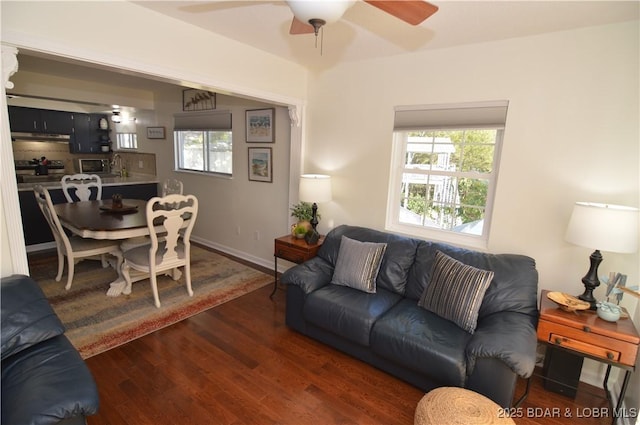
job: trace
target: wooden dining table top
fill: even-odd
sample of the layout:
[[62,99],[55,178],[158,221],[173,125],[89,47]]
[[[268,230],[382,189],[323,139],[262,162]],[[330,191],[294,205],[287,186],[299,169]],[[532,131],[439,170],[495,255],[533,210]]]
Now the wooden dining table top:
[[146,200],[132,199],[122,199],[124,209],[120,212],[112,208],[112,200],[96,200],[55,204],[54,209],[62,225],[76,234],[82,237],[97,239],[123,239],[140,236],[149,235],[146,216]]

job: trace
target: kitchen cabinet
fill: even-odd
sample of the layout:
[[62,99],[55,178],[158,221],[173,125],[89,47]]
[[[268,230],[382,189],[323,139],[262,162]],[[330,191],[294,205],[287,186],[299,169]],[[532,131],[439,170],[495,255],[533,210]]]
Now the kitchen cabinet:
[[[54,239],[49,226],[44,217],[35,199],[33,190],[19,190],[19,198],[25,243],[27,246],[32,245],[53,242]],[[102,199],[110,199],[115,192],[121,194],[124,199],[137,199],[148,200],[157,195],[158,191],[157,183],[140,183],[142,184],[126,185],[103,186]],[[57,189],[48,189],[52,200],[54,204],[67,202],[61,188]]]
[[73,114],[70,112],[23,107],[11,106],[8,108],[11,131],[14,132],[40,133],[47,134],[71,134],[73,130]]
[[73,113],[73,131],[70,140],[70,153],[102,153],[101,148],[101,143],[109,140],[109,130],[101,129],[99,124],[101,119],[108,119],[108,116],[104,114],[95,114]]

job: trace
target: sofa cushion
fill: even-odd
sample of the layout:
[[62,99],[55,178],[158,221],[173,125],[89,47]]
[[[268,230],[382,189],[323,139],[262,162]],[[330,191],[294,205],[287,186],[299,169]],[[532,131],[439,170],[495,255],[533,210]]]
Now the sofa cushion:
[[56,315],[38,284],[30,277],[23,275],[13,275],[1,279],[0,293],[1,355],[2,360],[40,342],[64,333],[64,326]]
[[535,260],[527,256],[515,254],[492,254],[466,249],[443,243],[420,243],[416,255],[416,260],[409,274],[406,293],[408,297],[418,300],[431,279],[431,273],[435,256],[435,252],[439,251],[463,263],[480,269],[494,271],[494,278],[485,293],[478,317],[482,318],[495,313],[505,311],[510,311],[537,316],[537,293],[538,275],[535,265]]
[[331,283],[339,285],[346,286],[366,292],[372,293],[376,293],[376,280],[386,247],[386,243],[361,242],[342,235],[339,253]]
[[303,309],[303,315],[306,320],[319,327],[364,346],[369,346],[370,331],[375,321],[387,311],[403,297],[390,291],[380,288],[373,294],[355,290],[348,287],[336,285],[328,285],[308,294]]
[[379,271],[376,284],[377,288],[383,288],[400,294],[404,294],[408,273],[415,259],[416,251],[419,241],[415,239],[383,232],[362,227],[342,225],[335,228],[328,233],[323,244],[318,252],[318,256],[335,266],[339,252],[342,235],[356,240],[365,242],[386,243],[387,247]]
[[476,327],[479,311],[484,294],[494,275],[492,271],[483,270],[467,265],[448,256],[439,251],[436,254],[430,282],[425,289],[419,302],[419,306],[423,307],[446,319],[450,320],[468,332],[473,333]]
[[398,364],[424,374],[431,376],[441,385],[464,386],[466,379],[466,366],[465,347],[472,336],[450,321],[444,319],[433,313],[418,306],[415,300],[405,298],[397,304],[376,322],[371,333],[371,347],[373,352]]

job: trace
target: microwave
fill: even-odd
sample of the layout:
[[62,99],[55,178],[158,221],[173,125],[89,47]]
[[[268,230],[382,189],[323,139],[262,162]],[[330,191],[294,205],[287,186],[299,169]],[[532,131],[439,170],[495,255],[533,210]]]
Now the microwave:
[[80,173],[89,174],[110,174],[110,163],[108,159],[78,159],[78,169]]

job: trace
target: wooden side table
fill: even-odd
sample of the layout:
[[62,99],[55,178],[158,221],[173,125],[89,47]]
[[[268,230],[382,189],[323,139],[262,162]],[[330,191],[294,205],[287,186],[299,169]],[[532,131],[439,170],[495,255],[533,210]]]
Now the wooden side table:
[[[537,330],[538,340],[547,344],[553,349],[557,349],[580,357],[593,359],[607,364],[607,368],[603,384],[605,392],[610,403],[612,399],[608,384],[611,367],[615,366],[626,371],[614,415],[610,415],[615,418],[616,412],[620,412],[621,404],[625,394],[631,374],[634,370],[640,342],[640,336],[630,318],[620,319],[616,322],[608,322],[599,318],[595,311],[589,310],[580,311],[576,313],[564,311],[546,296],[549,291],[543,290],[541,295],[539,324]],[[563,367],[549,367],[550,370],[558,370]],[[550,380],[554,380],[554,376],[544,376]],[[577,373],[579,378],[580,369]]]
[[320,247],[324,241],[325,236],[320,236],[320,238],[316,244],[310,245],[303,239],[298,239],[290,235],[287,235],[276,238],[274,241],[274,287],[270,297],[273,297],[277,289],[278,277],[277,260],[280,258],[299,264],[312,258],[315,257]]

